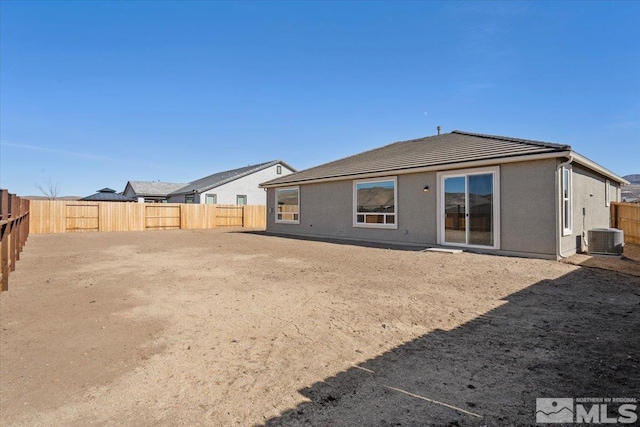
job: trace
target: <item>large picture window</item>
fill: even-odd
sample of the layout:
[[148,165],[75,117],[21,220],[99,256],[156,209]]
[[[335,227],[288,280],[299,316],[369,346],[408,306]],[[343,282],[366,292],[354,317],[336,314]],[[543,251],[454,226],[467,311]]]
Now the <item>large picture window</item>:
[[388,228],[397,228],[397,179],[395,177],[382,179],[379,178],[354,181],[354,226],[361,227]]
[[277,223],[288,223],[299,224],[300,214],[300,194],[299,187],[289,187],[285,188],[276,188],[276,217],[275,219]]

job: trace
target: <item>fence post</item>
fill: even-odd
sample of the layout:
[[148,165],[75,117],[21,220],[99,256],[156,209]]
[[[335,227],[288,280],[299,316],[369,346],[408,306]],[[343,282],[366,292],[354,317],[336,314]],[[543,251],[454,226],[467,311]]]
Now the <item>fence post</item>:
[[[21,204],[19,199],[14,195],[14,216],[13,214],[14,220],[12,226],[15,240],[13,249],[15,253],[15,261],[18,261],[20,259],[20,255],[21,243],[20,245],[21,238],[21,234],[20,219],[22,214],[21,209]],[[15,266],[12,266],[12,271],[15,270]]]
[[0,291],[8,291],[8,283],[9,267],[8,263],[9,255],[9,242],[8,242],[10,226],[9,220],[8,201],[8,190],[0,190],[0,208],[1,212],[0,219],[7,222],[1,225],[0,236],[1,245],[0,254],[1,271],[2,275]]
[[23,203],[24,201],[25,211],[26,215],[24,219],[24,236],[23,247],[25,245],[29,235],[30,217],[31,216],[30,209],[30,201],[24,198]]
[[[15,271],[16,256],[15,221],[10,222],[9,229],[9,249],[10,271]],[[11,221],[16,217],[15,207],[15,203],[16,199],[14,194],[9,194],[9,217]]]

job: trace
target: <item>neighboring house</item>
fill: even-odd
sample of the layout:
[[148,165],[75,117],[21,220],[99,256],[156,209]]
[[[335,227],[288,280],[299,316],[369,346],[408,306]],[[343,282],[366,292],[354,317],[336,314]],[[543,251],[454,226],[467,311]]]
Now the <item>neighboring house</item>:
[[622,187],[622,201],[630,203],[638,203],[638,199],[640,198],[640,174],[631,174],[622,177],[630,183]]
[[620,200],[620,187],[626,180],[572,150],[571,146],[505,137],[454,131],[450,133],[396,143],[265,182],[261,186],[267,189],[267,231],[271,233],[429,246],[459,247],[490,253],[556,259],[573,254],[584,245],[588,229],[609,226],[609,202]]
[[79,199],[81,201],[96,201],[129,202],[133,202],[136,200],[118,193],[114,190],[109,188],[103,188],[96,193],[92,195]]
[[266,191],[258,186],[261,182],[290,174],[296,170],[283,161],[276,160],[259,164],[221,172],[199,179],[169,194],[169,203],[192,203],[211,204],[266,205]]
[[173,192],[188,185],[187,183],[174,183],[154,181],[128,181],[123,192],[124,195],[136,199],[141,203],[166,203],[168,200],[168,195]]

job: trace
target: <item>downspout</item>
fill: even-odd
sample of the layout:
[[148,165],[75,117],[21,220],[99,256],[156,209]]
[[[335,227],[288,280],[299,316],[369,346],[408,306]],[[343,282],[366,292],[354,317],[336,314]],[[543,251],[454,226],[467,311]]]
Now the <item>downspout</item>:
[[569,165],[573,162],[573,157],[571,153],[568,156],[568,160],[562,163],[558,164],[556,168],[557,186],[557,196],[556,200],[559,201],[559,209],[556,209],[557,226],[556,227],[556,250],[558,259],[563,259],[568,257],[563,256],[561,249],[562,227],[562,223],[563,219],[561,216],[563,213],[564,206],[563,205],[563,201],[562,188],[561,188],[563,176],[562,175],[562,168]]

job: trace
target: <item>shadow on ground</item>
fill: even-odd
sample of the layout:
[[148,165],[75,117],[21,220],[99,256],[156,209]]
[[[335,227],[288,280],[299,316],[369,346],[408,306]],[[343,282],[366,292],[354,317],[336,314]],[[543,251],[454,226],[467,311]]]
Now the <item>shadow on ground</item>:
[[359,240],[354,240],[342,239],[319,237],[281,234],[257,230],[240,230],[238,231],[231,231],[231,233],[251,234],[261,236],[272,237],[276,237],[295,240],[332,243],[333,244],[371,248],[386,249],[417,252],[424,250],[427,246],[404,245],[400,244],[376,242],[370,242]]
[[535,399],[539,397],[638,397],[640,354],[640,277],[602,270],[582,268],[555,280],[542,281],[509,296],[503,305],[453,330],[436,330],[354,367],[298,391],[310,401],[265,422],[266,426],[297,425],[338,426],[440,426],[535,425]]

